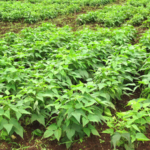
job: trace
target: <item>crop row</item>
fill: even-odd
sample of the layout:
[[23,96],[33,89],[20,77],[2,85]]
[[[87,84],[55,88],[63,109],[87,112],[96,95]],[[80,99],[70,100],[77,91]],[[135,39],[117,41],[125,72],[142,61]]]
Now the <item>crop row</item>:
[[[90,0],[85,0],[81,1],[77,0],[69,0],[71,1],[65,0],[19,0],[23,2],[36,3],[51,4],[57,3],[58,4],[70,4],[68,5],[73,4],[78,4],[86,6],[93,6],[102,5],[115,1],[113,0],[95,0],[97,1],[93,0],[92,1]],[[19,1],[17,0],[1,0],[4,1]]]
[[23,137],[23,126],[32,124],[34,121],[38,122],[45,127],[44,138],[50,137],[59,141],[67,143],[66,144],[68,148],[76,137],[90,136],[90,134],[99,135],[95,127],[95,123],[100,123],[106,119],[104,115],[111,115],[109,108],[115,109],[111,101],[114,98],[120,99],[123,94],[130,94],[136,87],[135,81],[138,81],[138,71],[146,57],[146,50],[139,45],[132,46],[130,43],[136,35],[136,31],[132,26],[124,27],[117,29],[100,29],[97,31],[86,29],[72,33],[68,27],[60,28],[47,24],[43,24],[41,27],[34,29],[29,28],[21,31],[20,35],[9,33],[5,38],[0,40],[0,124],[0,135],[1,139],[5,135],[12,135],[15,133]]
[[141,68],[139,65],[139,72],[142,72],[143,75],[141,75],[138,82],[141,87],[142,92],[140,98],[131,100],[128,102],[128,106],[131,106],[131,109],[127,111],[123,112],[117,112],[115,116],[112,118],[107,118],[107,124],[110,128],[102,132],[107,133],[111,135],[111,140],[115,150],[116,150],[116,146],[123,146],[126,150],[131,149],[135,149],[135,141],[150,141],[144,134],[146,133],[147,128],[150,123],[149,115],[150,115],[150,66],[150,54],[149,56],[150,48],[150,30],[147,30],[142,36],[139,43],[142,45],[146,52],[146,58],[143,62]]
[[105,6],[104,9],[93,12],[90,12],[86,14],[79,15],[77,19],[77,22],[80,24],[84,24],[94,22],[100,23],[102,25],[106,27],[110,27],[119,26],[126,22],[128,24],[134,25],[138,25],[142,24],[143,21],[147,19],[149,20],[150,8],[150,4],[148,0],[142,1],[144,0],[139,0],[137,1],[139,5],[133,5],[134,3],[128,1],[123,5],[117,5],[109,6]]
[[96,0],[91,1],[89,0],[79,1],[81,0],[73,1],[75,0],[70,1],[66,0],[62,1],[57,1],[51,0],[49,1],[44,1],[34,4],[33,4],[29,2],[13,1],[3,2],[5,1],[0,1],[0,21],[8,21],[10,22],[23,20],[25,22],[29,23],[33,23],[41,20],[50,19],[54,18],[60,15],[68,14],[77,12],[81,11],[82,7],[85,6],[95,6],[104,5],[108,3],[115,1],[113,0],[100,0],[94,1]]

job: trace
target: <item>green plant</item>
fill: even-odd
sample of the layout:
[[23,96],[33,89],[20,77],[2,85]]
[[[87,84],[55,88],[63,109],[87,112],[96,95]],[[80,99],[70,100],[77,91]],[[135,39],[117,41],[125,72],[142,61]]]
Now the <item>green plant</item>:
[[121,146],[125,147],[126,150],[130,150],[134,149],[134,144],[133,144],[136,140],[139,141],[149,141],[150,139],[149,139],[142,133],[145,133],[146,129],[146,125],[150,123],[149,116],[150,109],[149,107],[150,101],[142,98],[138,98],[140,99],[134,100],[136,99],[129,101],[128,106],[131,106],[132,109],[128,111],[124,112],[119,112],[115,114],[117,115],[112,118],[108,118],[107,124],[109,128],[104,131],[103,132],[103,133],[107,133],[111,135],[111,142],[115,150],[116,150],[116,146]]
[[137,15],[134,15],[132,19],[127,22],[131,24],[134,25],[140,25],[144,19],[143,15],[139,14],[135,14]]

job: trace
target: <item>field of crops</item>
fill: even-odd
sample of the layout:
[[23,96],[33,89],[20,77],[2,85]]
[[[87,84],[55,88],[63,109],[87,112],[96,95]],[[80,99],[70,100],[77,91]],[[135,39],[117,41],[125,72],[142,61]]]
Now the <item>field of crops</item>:
[[[75,22],[82,27],[73,32],[71,26],[67,26],[59,27],[52,22],[46,22],[36,28],[25,28],[18,33],[10,32],[6,33],[3,38],[0,38],[0,146],[3,149],[51,149],[56,150],[57,148],[44,143],[44,141],[54,141],[56,145],[61,144],[66,146],[61,150],[68,149],[75,150],[73,144],[80,141],[82,143],[87,137],[98,136],[100,141],[101,136],[108,134],[111,138],[111,141],[104,140],[98,144],[100,145],[106,142],[112,150],[137,150],[148,149],[146,146],[146,141],[150,141],[150,135],[147,134],[150,122],[150,28],[150,4],[149,0],[128,0],[124,1],[106,0],[43,0],[27,0],[15,1],[8,0],[6,1],[0,1],[0,23],[9,22],[19,22],[34,23],[43,20],[47,20],[51,18],[58,18],[62,15],[66,15],[66,19],[71,13],[76,16]],[[30,136],[26,141],[28,143],[38,137],[38,141],[42,142],[40,146],[36,142],[27,145],[22,145],[17,141],[22,141],[28,132]],[[86,13],[82,14],[82,9],[86,7],[95,9]],[[125,105],[119,111],[117,105],[121,104]],[[79,149],[91,150],[90,148],[81,146]],[[141,142],[145,142],[145,147],[140,148]],[[141,91],[139,96],[135,95],[136,91]],[[126,94],[129,100],[122,100]],[[108,150],[104,145],[103,149]],[[95,148],[95,150],[99,150],[101,148]],[[105,124],[106,128],[102,129]]]
[[21,21],[29,23],[34,23],[38,21],[52,18],[56,18],[57,16],[67,14],[80,12],[84,6],[94,6],[105,5],[105,4],[113,2],[115,0],[81,0],[83,1],[79,0],[55,0],[29,0],[27,1],[11,1],[3,2],[5,1],[0,1],[0,21],[14,22],[15,21]]
[[[105,6],[104,9],[93,12],[90,12],[86,14],[82,14],[78,16],[78,23],[80,24],[84,24],[94,22],[101,24],[101,26],[108,27],[114,27],[122,25],[124,23],[127,25],[132,25],[136,26],[150,22],[150,1],[148,0],[139,1],[135,0],[129,0],[123,5],[119,5]],[[147,20],[149,21],[144,21]],[[150,25],[149,23],[148,25]]]

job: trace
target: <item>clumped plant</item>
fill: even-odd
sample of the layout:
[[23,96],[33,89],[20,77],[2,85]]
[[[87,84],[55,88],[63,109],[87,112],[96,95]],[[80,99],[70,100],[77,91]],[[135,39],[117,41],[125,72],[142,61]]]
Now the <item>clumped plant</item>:
[[135,144],[134,146],[135,141],[150,141],[145,135],[147,125],[150,123],[149,114],[150,110],[149,108],[150,104],[150,100],[148,99],[140,98],[138,99],[130,100],[127,106],[131,106],[131,110],[123,112],[117,112],[115,116],[110,118],[110,117],[106,119],[108,119],[107,124],[109,128],[104,131],[103,132],[103,133],[107,133],[111,135],[111,141],[112,145],[114,148],[114,150],[116,150],[117,146],[122,147],[123,147],[127,150],[134,150],[135,148]]

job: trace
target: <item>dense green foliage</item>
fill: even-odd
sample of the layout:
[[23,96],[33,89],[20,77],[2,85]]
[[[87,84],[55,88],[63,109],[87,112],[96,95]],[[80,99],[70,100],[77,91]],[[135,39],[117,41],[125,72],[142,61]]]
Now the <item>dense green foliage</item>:
[[[1,119],[1,123],[0,130],[6,130],[11,136],[14,132],[23,137],[23,126],[30,124],[35,121],[37,121],[44,126],[48,127],[43,137],[52,137],[63,142],[69,141],[69,145],[74,138],[92,134],[98,135],[98,133],[94,126],[95,121],[96,123],[104,121],[103,112],[108,113],[110,107],[115,108],[111,101],[112,98],[120,98],[122,94],[123,94],[137,86],[132,82],[135,80],[138,73],[138,69],[145,57],[145,50],[138,46],[132,46],[127,44],[135,37],[136,33],[133,27],[125,27],[118,29],[106,29],[102,28],[97,31],[86,29],[72,33],[68,27],[62,28],[57,28],[48,24],[42,24],[44,25],[36,29],[27,29],[22,31],[20,35],[9,33],[5,38],[0,40],[0,64],[1,68],[0,73],[0,103],[1,107],[0,111]],[[56,123],[51,123],[54,119]]]
[[112,136],[111,139],[112,145],[113,145],[115,150],[116,150],[116,146],[121,146],[125,147],[126,150],[134,150],[135,148],[134,144],[132,144],[136,141],[149,141],[150,139],[149,139],[143,134],[144,132],[145,134],[147,125],[150,124],[150,120],[149,116],[150,110],[149,105],[150,107],[150,100],[148,99],[141,99],[143,98],[138,99],[129,101],[128,106],[131,106],[132,108],[132,109],[125,112],[120,112],[116,113],[116,116],[112,118],[109,117],[107,121],[107,124],[109,127],[110,128],[102,132],[104,133],[108,133]]
[[[85,27],[79,31],[72,32],[68,25],[62,28],[58,28],[54,25],[50,24],[43,24],[36,29],[28,28],[22,30],[19,34],[11,33],[7,33],[4,38],[0,39],[0,139],[4,140],[16,134],[23,138],[26,127],[35,124],[42,126],[43,131],[36,129],[43,138],[48,138],[51,140],[56,140],[60,143],[65,143],[67,147],[70,147],[74,140],[92,135],[100,136],[95,124],[101,124],[105,122],[109,128],[103,132],[111,135],[111,143],[115,150],[117,146],[122,146],[127,150],[134,150],[134,141],[150,141],[145,135],[146,128],[150,121],[149,117],[150,109],[150,54],[150,30],[146,31],[140,38],[139,43],[133,44],[139,37],[134,26],[142,25],[146,29],[150,27],[150,4],[149,0],[128,0],[122,5],[105,6],[103,9],[78,16],[77,20],[79,24],[84,24],[94,22],[99,23],[106,28],[98,28],[95,30],[91,30]],[[78,12],[85,6],[99,6],[115,1],[113,0],[70,0],[72,1],[64,0],[23,0],[21,1],[11,0],[0,1],[0,21],[18,21],[23,20],[24,22],[33,23],[42,20],[56,17],[60,15]],[[116,108],[113,103],[116,99],[121,101],[123,95],[131,95],[139,86],[142,90],[140,99],[134,99],[128,102],[128,106],[132,108],[125,112],[116,112],[113,117],[110,111]],[[123,23],[123,27],[110,28],[105,27],[112,27],[121,26]]]
[[104,26],[107,27],[113,27],[123,25],[121,24],[125,23],[133,25],[138,25],[142,24],[143,21],[147,19],[150,14],[150,4],[149,0],[144,1],[142,0],[138,0],[140,1],[136,1],[135,3],[131,1],[127,1],[125,4],[121,5],[119,5],[105,6],[104,9],[92,12],[86,13],[88,14],[83,14],[78,16],[77,20],[79,24],[84,24],[94,22],[99,23]]
[[30,2],[35,2],[35,0],[30,0],[28,1],[7,1],[9,2],[0,1],[0,21],[7,21],[11,22],[23,20],[23,21],[29,23],[33,23],[42,20],[56,18],[57,16],[67,14],[79,12],[83,6],[97,6],[104,5],[108,3],[115,1],[113,0],[89,0],[47,0],[43,0],[45,1],[38,0],[36,4]]
[[142,89],[141,97],[145,97],[143,98],[135,99],[128,102],[128,106],[130,105],[132,109],[128,111],[124,112],[117,112],[115,117],[113,118],[105,118],[109,120],[107,120],[107,124],[110,128],[102,132],[107,133],[111,135],[111,140],[112,144],[116,150],[116,146],[124,146],[126,150],[134,150],[134,141],[149,141],[150,139],[149,139],[142,133],[146,133],[146,128],[150,123],[149,113],[150,113],[150,86],[150,58],[149,54],[150,46],[150,30],[148,30],[148,31],[144,33],[140,39],[140,43],[143,47],[145,50],[146,59],[139,65],[139,72],[143,71],[144,75],[140,76],[139,80],[138,82]]

